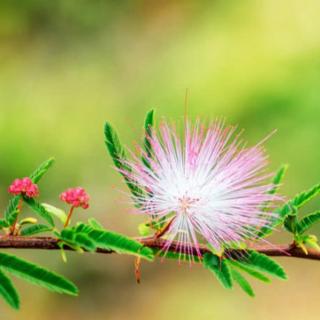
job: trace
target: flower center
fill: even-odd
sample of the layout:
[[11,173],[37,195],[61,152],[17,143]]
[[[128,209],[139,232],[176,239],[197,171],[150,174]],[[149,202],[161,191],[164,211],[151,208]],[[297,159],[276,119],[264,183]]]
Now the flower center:
[[185,195],[182,197],[178,198],[179,203],[179,207],[180,211],[186,214],[187,214],[189,210],[192,206],[194,204],[200,199],[196,198],[193,198]]

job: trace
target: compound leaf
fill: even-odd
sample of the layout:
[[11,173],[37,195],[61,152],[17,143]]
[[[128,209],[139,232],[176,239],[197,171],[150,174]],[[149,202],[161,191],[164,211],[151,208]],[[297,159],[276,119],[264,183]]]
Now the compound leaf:
[[42,177],[50,168],[53,164],[54,164],[55,160],[54,158],[49,158],[49,159],[40,164],[38,168],[33,172],[29,176],[31,180],[35,183],[39,182],[39,181]]
[[214,274],[221,284],[224,287],[228,289],[232,288],[232,279],[230,269],[225,260],[221,259],[217,256],[211,253],[205,253],[203,257],[203,263],[204,267],[208,269]]
[[20,303],[19,297],[17,292],[10,279],[0,270],[0,294],[4,299],[11,307],[15,309],[19,309]]
[[41,286],[51,291],[59,293],[63,293],[71,295],[77,295],[78,291],[77,287],[70,281],[59,275],[44,268],[34,264],[10,254],[0,253],[0,267],[11,273],[16,276],[28,281],[33,284]]

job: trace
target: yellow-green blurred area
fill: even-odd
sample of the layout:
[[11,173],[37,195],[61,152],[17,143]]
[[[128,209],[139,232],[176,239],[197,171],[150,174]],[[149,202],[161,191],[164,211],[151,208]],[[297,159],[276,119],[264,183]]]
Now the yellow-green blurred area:
[[[58,198],[60,192],[71,186],[84,186],[91,196],[91,210],[77,212],[77,218],[84,220],[93,215],[108,228],[131,235],[137,235],[137,226],[144,218],[132,214],[125,186],[113,168],[103,142],[103,124],[106,119],[117,128],[124,144],[133,148],[141,141],[143,119],[149,108],[156,108],[158,118],[181,119],[184,113],[184,98],[187,87],[190,93],[188,108],[189,117],[209,119],[220,117],[245,129],[243,136],[251,143],[258,142],[276,128],[276,133],[267,142],[272,171],[283,163],[290,163],[290,169],[282,190],[288,197],[320,181],[320,34],[320,1],[259,0],[229,1],[90,1],[78,0],[58,1],[0,1],[0,207],[3,212],[8,199],[7,187],[14,178],[26,176],[41,162],[52,155],[57,159],[56,165],[40,183],[41,201],[64,207]],[[278,259],[287,269],[289,282],[274,281],[268,285],[253,282],[257,297],[250,299],[237,288],[230,291],[223,290],[211,274],[200,267],[178,266],[176,262],[142,263],[142,284],[135,285],[132,257],[68,253],[68,264],[63,263],[59,252],[18,252],[20,255],[68,276],[79,285],[81,295],[77,298],[56,295],[16,280],[22,300],[22,310],[16,313],[0,301],[0,319],[62,320],[67,319],[178,319],[319,319],[320,263],[286,258]],[[314,200],[303,213],[320,208],[319,200]],[[276,240],[281,243],[289,239],[277,232]]]

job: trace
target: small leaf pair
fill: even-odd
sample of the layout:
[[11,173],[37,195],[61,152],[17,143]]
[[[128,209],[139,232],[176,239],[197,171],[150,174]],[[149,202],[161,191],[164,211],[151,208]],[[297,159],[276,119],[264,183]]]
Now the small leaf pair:
[[254,297],[254,292],[249,282],[240,274],[239,269],[260,280],[265,282],[269,282],[269,279],[262,273],[267,273],[283,280],[287,279],[286,273],[281,266],[272,259],[265,255],[254,251],[248,251],[242,259],[230,259],[219,257],[211,253],[207,253],[204,255],[203,262],[204,267],[210,270],[216,277],[224,288],[231,289],[233,286],[233,281],[237,282],[242,289],[250,296]]

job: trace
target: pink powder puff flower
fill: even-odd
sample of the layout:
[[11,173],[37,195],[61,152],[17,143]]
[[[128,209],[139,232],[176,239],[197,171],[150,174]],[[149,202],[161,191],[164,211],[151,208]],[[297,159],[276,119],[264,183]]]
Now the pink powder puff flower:
[[20,195],[20,194],[24,195],[29,198],[33,198],[39,195],[39,189],[37,185],[33,183],[31,179],[28,177],[26,177],[22,179],[15,179],[8,189],[8,192],[15,195]]
[[145,165],[140,161],[141,157],[133,155],[133,161],[124,161],[125,166],[131,170],[119,169],[129,180],[145,191],[142,195],[133,195],[133,200],[139,204],[140,212],[157,219],[163,218],[168,223],[163,238],[167,241],[163,249],[167,251],[173,241],[177,239],[180,254],[191,257],[194,246],[200,258],[199,242],[204,241],[218,251],[223,250],[228,244],[241,243],[245,240],[257,240],[257,232],[262,226],[266,226],[276,214],[271,211],[275,201],[280,201],[281,197],[270,193],[274,185],[266,181],[272,176],[263,172],[268,163],[263,145],[263,141],[252,147],[245,147],[243,141],[239,140],[239,134],[235,135],[236,127],[226,126],[220,121],[212,122],[207,128],[199,120],[193,125],[186,121],[183,136],[179,136],[175,127],[164,122],[160,126],[159,131],[153,130],[149,140],[152,150],[152,158],[142,151],[144,157],[150,165]]
[[70,188],[65,191],[60,195],[60,199],[65,202],[69,204],[73,207],[81,207],[86,210],[89,206],[89,201],[90,197],[89,196],[83,188],[79,187],[75,188]]

